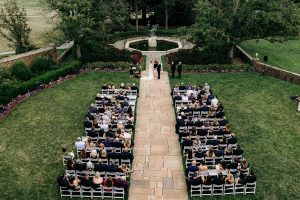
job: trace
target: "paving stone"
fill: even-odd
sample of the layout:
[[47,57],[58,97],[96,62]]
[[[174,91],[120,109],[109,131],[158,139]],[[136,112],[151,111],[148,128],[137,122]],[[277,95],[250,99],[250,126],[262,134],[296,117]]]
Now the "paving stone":
[[[140,85],[140,96],[138,101],[137,110],[135,137],[135,142],[133,168],[134,170],[131,176],[131,184],[129,194],[129,200],[164,200],[168,199],[187,200],[188,196],[186,188],[181,158],[180,146],[178,140],[178,136],[175,131],[175,124],[176,122],[170,94],[170,87],[167,72],[161,72],[161,80],[141,80]],[[154,60],[154,58],[160,59],[159,55],[150,53],[151,57],[149,59]],[[147,75],[144,71],[142,75]]]
[[173,180],[171,177],[164,177],[163,180],[163,189],[174,189],[174,185]]

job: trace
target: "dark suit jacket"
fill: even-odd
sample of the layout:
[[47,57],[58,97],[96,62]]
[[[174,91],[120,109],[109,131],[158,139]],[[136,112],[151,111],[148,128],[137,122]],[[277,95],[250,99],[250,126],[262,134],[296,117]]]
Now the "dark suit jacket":
[[158,64],[157,67],[157,71],[161,71],[161,64]]
[[256,180],[256,176],[254,175],[249,175],[251,176],[247,176],[245,179],[246,182],[249,183],[254,183]]
[[94,164],[94,171],[103,172],[103,171],[107,171],[107,169],[108,169],[106,164],[96,163],[98,164]]
[[80,183],[81,185],[86,187],[90,187],[94,184],[93,183],[90,179],[87,179],[83,178]]
[[91,128],[92,126],[92,122],[90,121],[84,121],[84,127],[87,128]]
[[177,69],[179,74],[180,73],[182,72],[182,65],[179,64]]
[[74,169],[78,171],[82,171],[86,170],[86,164],[84,163],[75,163]]
[[120,155],[120,159],[130,159],[131,163],[133,159],[133,155],[131,153],[127,152],[122,152]]
[[175,63],[171,65],[171,71],[174,72],[175,72],[176,68],[176,64]]
[[108,153],[108,158],[113,159],[120,159],[120,153],[119,153],[112,152]]

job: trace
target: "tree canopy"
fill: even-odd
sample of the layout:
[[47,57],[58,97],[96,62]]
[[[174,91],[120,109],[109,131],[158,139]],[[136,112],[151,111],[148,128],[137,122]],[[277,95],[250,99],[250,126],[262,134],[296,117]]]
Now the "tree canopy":
[[9,41],[9,47],[14,48],[17,54],[26,52],[31,50],[34,49],[34,45],[32,44],[30,40],[30,36],[31,30],[28,25],[28,20],[25,8],[20,8],[15,0],[7,0],[4,4],[0,6],[0,33],[3,37]]
[[74,41],[77,48],[77,57],[80,58],[81,56],[81,51],[80,47],[82,43],[91,39],[96,39],[99,44],[104,44],[112,34],[115,31],[125,29],[128,15],[127,9],[126,2],[122,0],[102,0],[100,4],[99,1],[95,0],[44,0],[47,4],[49,9],[58,13],[60,19],[58,28],[62,30],[67,39]]
[[204,47],[213,44],[225,44],[232,45],[248,39],[254,39],[263,38],[269,40],[275,40],[285,38],[288,36],[294,36],[299,34],[299,19],[297,13],[297,5],[290,0],[228,0],[224,1],[220,0],[198,0],[195,6],[194,11],[196,15],[195,23],[190,28],[182,28],[181,31],[183,37],[192,41],[200,47]]

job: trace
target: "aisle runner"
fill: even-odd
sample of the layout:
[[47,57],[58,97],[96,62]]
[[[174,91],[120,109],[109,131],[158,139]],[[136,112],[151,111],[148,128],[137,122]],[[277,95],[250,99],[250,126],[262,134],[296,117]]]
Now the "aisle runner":
[[[175,131],[175,120],[174,111],[172,105],[172,100],[170,94],[170,88],[168,76],[166,72],[161,72],[161,80],[141,80],[140,85],[140,96],[138,102],[137,108],[135,140],[133,167],[134,171],[131,175],[131,184],[129,194],[129,200],[151,200],[168,199],[187,200],[188,197],[179,146],[178,137]],[[154,61],[154,56],[150,59]],[[144,71],[142,75],[146,75]]]

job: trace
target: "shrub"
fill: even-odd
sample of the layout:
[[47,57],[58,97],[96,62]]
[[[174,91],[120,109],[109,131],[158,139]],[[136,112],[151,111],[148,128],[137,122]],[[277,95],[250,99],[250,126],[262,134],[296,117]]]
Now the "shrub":
[[186,72],[230,72],[247,71],[251,71],[251,65],[247,64],[210,64],[208,65],[183,65],[183,71]]
[[84,67],[85,68],[89,69],[93,69],[110,70],[115,70],[119,71],[124,70],[128,70],[128,63],[122,61],[118,62],[105,62],[97,61],[99,62],[89,63],[85,64]]
[[32,72],[39,74],[45,73],[47,71],[51,69],[56,65],[55,61],[51,58],[47,57],[40,57],[36,58],[32,61],[31,68],[30,68]]
[[46,84],[54,80],[56,80],[60,77],[70,74],[78,73],[80,69],[81,65],[81,63],[77,61],[72,61],[74,62],[67,63],[61,66],[59,69],[51,71],[48,72],[24,82],[17,84],[13,82],[8,82],[4,84],[0,84],[0,104],[6,104],[8,103],[19,94],[24,94],[29,91],[31,91],[37,88],[37,86],[41,85],[42,84]]
[[12,65],[10,71],[11,69],[11,74],[17,78],[18,79],[24,81],[29,80],[31,77],[32,76],[30,70],[29,70],[27,65],[23,62],[22,61],[18,61],[16,62]]
[[181,50],[177,52],[171,53],[168,56],[168,57],[170,61],[174,61],[176,62],[181,61],[186,64],[190,64],[195,65],[195,64],[204,65],[213,63],[224,64],[230,64],[231,62],[232,61],[228,58],[228,54],[229,48],[226,46],[210,46],[210,47],[200,50],[197,48],[190,49],[186,50]]
[[0,66],[0,84],[7,80],[13,79],[12,78],[8,70],[4,68],[1,68]]

